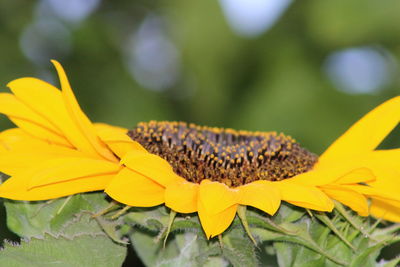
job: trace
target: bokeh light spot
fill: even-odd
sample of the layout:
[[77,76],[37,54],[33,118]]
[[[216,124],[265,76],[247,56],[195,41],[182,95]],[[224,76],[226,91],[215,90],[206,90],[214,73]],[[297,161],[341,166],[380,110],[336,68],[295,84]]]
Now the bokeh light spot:
[[154,15],[149,15],[143,22],[138,29],[132,36],[132,38],[127,50],[128,56],[128,67],[136,81],[144,87],[156,91],[161,91],[169,88],[175,84],[179,76],[180,63],[178,51],[165,32],[162,21],[160,18]]
[[253,37],[263,33],[273,26],[293,0],[219,0],[223,11],[228,22],[232,28],[237,34],[248,37]]
[[373,94],[385,88],[390,82],[392,77],[393,65],[389,58],[388,53],[383,50],[370,47],[355,47],[335,52],[328,56],[324,67],[329,77],[338,90],[352,94]]
[[100,3],[100,0],[43,0],[48,3],[57,16],[67,21],[74,22],[80,22],[88,16],[97,8]]
[[44,64],[45,65],[49,65],[49,59],[55,58],[56,59],[60,59],[66,56],[71,51],[70,31],[61,23],[59,21],[50,17],[48,18],[39,18],[25,28],[20,37],[20,47],[25,56],[38,65]]

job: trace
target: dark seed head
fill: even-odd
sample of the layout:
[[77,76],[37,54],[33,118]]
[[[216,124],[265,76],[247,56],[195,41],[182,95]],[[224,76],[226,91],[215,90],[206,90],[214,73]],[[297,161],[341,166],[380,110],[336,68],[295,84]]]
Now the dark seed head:
[[189,181],[199,183],[204,179],[209,179],[213,181],[223,182],[229,186],[237,186],[260,180],[278,181],[292,177],[311,169],[317,160],[317,156],[303,148],[290,137],[272,132],[258,132],[238,131],[231,129],[214,128],[179,122],[161,122],[151,121],[147,123],[140,123],[132,130],[128,134],[132,139],[138,142],[151,153],[158,155],[170,163],[177,174]]

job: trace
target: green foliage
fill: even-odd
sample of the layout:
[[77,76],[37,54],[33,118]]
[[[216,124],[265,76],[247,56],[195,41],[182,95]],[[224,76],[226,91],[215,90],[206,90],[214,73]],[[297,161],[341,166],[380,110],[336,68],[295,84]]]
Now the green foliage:
[[[33,265],[41,263],[47,267],[56,262],[63,266],[118,266],[123,262],[126,251],[127,237],[141,260],[148,266],[166,267],[171,266],[261,266],[291,266],[296,267],[317,266],[335,267],[339,266],[390,267],[398,264],[399,258],[389,261],[377,260],[382,248],[400,240],[398,235],[399,225],[384,227],[356,215],[339,205],[333,213],[308,213],[304,210],[284,203],[277,214],[272,217],[251,208],[242,210],[241,218],[246,218],[246,222],[241,222],[239,217],[235,218],[231,226],[218,238],[207,240],[203,232],[197,214],[171,216],[170,211],[164,206],[149,208],[130,208],[126,214],[121,215],[118,209],[108,209],[109,205],[102,193],[90,193],[44,202],[28,202],[6,201],[9,229],[24,238],[20,246],[15,247],[8,243],[0,255],[0,266],[22,266],[29,258]],[[85,262],[84,256],[93,257],[92,265],[78,265]],[[248,230],[255,239],[256,246],[245,230],[243,225],[248,225]],[[106,215],[94,216],[103,210],[107,210]],[[69,250],[64,255],[62,250]],[[107,256],[108,262],[102,259]],[[18,255],[15,259],[10,255]]]
[[93,214],[105,208],[108,204],[103,193],[90,193],[44,202],[5,201],[8,228],[23,238],[20,245],[13,245],[8,242],[0,253],[0,266],[29,266],[51,266],[120,266],[125,259],[126,253],[125,241],[121,240],[118,230],[119,221],[109,221],[104,218],[93,218]]
[[104,198],[104,194],[98,193],[96,194],[83,194],[70,197],[47,201],[30,202],[6,200],[5,205],[7,213],[7,224],[9,229],[20,236],[27,237],[39,236],[46,232],[47,233],[51,233],[58,234],[63,226],[74,220],[77,214],[84,212],[95,212],[103,208],[109,204]]
[[115,244],[105,235],[100,233],[98,234],[86,234],[76,235],[72,238],[68,238],[64,236],[54,236],[47,234],[40,238],[33,238],[28,240],[24,240],[18,245],[6,243],[4,247],[0,252],[0,266],[15,267],[22,267],[26,266],[39,267],[83,267],[101,267],[120,266],[125,258],[126,252],[124,247]]
[[[346,214],[359,227],[354,227],[341,213],[335,212],[331,214],[317,213],[311,215],[298,208],[283,204],[279,212],[272,218],[254,209],[247,209],[246,215],[250,230],[259,245],[254,246],[237,217],[228,230],[222,234],[222,240],[215,238],[207,241],[202,231],[197,216],[176,216],[165,249],[162,245],[162,239],[168,226],[168,214],[165,207],[146,209],[135,209],[126,215],[123,220],[134,228],[129,235],[133,246],[144,263],[149,266],[203,266],[211,263],[215,266],[260,266],[258,265],[303,267],[310,266],[361,266],[370,267],[377,266],[377,259],[382,248],[394,242],[399,241],[399,237],[394,235],[399,227],[377,228],[370,223],[369,219],[364,219],[345,210]],[[398,258],[388,262],[380,261],[381,266],[390,266],[397,263]],[[272,255],[266,255],[265,251],[270,251]]]

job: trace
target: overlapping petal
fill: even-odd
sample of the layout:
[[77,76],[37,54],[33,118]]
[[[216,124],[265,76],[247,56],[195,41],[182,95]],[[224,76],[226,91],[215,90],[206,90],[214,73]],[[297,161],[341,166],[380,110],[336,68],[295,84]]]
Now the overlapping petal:
[[324,211],[330,211],[334,208],[334,204],[332,200],[325,194],[320,190],[314,186],[298,184],[290,182],[285,182],[291,180],[289,179],[287,180],[278,182],[274,182],[274,184],[280,191],[282,200],[283,200],[297,206],[315,210]]
[[256,181],[249,184],[238,187],[239,200],[238,203],[244,205],[252,206],[261,210],[273,216],[278,209],[280,205],[281,199],[281,195],[279,189],[275,187],[273,182],[265,181]]
[[71,143],[67,140],[59,130],[45,119],[36,113],[30,108],[20,101],[14,95],[6,93],[0,93],[0,112],[8,116],[11,121],[12,121],[20,128],[34,136],[45,141],[69,147],[72,147]]
[[56,68],[60,81],[62,90],[62,94],[65,106],[69,116],[77,127],[80,134],[85,140],[89,145],[92,148],[100,155],[108,160],[115,161],[116,159],[109,149],[108,150],[104,143],[100,141],[96,133],[95,129],[93,125],[81,109],[72,90],[67,77],[64,70],[60,64],[56,61],[52,59],[52,62]]
[[198,205],[198,213],[201,223],[203,229],[208,239],[218,235],[222,233],[229,227],[233,220],[236,214],[238,204],[233,205],[218,213],[208,213],[208,209],[203,202],[199,200]]
[[102,141],[120,158],[123,158],[127,152],[134,150],[138,150],[146,152],[146,150],[139,143],[132,140],[127,134],[128,130],[126,129],[109,125],[100,123],[95,124],[97,133]]
[[38,187],[28,190],[26,184],[29,183],[32,173],[29,171],[24,173],[20,173],[6,180],[0,187],[0,197],[18,200],[27,200],[31,201],[52,199],[75,194],[85,192],[96,191],[104,189],[105,187],[116,174],[106,175],[99,175],[84,177],[59,183],[54,183],[46,186]]
[[118,164],[103,160],[78,157],[68,157],[64,158],[58,158],[45,161],[33,168],[30,181],[28,184],[28,190],[39,187],[52,184],[91,176],[112,174],[116,174],[122,167]]
[[321,188],[325,194],[327,194],[329,197],[338,201],[349,207],[355,211],[361,216],[368,216],[369,213],[369,209],[366,197],[358,192],[344,186],[336,185],[332,184],[330,185],[326,185]]
[[197,203],[199,188],[199,184],[183,181],[182,182],[178,182],[170,185],[166,188],[165,193],[165,204],[173,210],[180,213],[191,213],[197,211]]
[[165,188],[161,185],[146,177],[138,173],[127,168],[123,168],[106,187],[105,192],[112,198],[118,201],[127,205],[139,207],[149,207],[158,205],[164,203],[164,194]]
[[[362,215],[367,215],[365,201],[363,198],[368,197],[373,199],[370,208],[370,214],[382,216],[386,207],[390,218],[394,218],[400,214],[400,206],[397,206],[399,202],[391,199],[398,195],[400,171],[400,149],[395,149],[380,151],[375,149],[400,121],[400,97],[395,97],[383,103],[363,117],[331,145],[323,154],[314,168],[317,169],[328,169],[336,166],[340,166],[344,169],[353,170],[359,168],[367,169],[372,174],[358,172],[354,172],[349,176],[341,178],[334,182],[337,185],[328,185],[324,191],[332,197],[351,207]],[[368,186],[358,185],[361,183],[368,184]],[[336,187],[335,191],[331,188]]]
[[57,62],[53,62],[59,74],[64,93],[46,82],[33,78],[23,78],[13,81],[8,84],[13,94],[0,93],[0,112],[8,116],[20,128],[7,130],[0,134],[0,171],[12,176],[0,186],[0,196],[13,199],[28,200],[44,200],[82,192],[102,190],[118,172],[122,168],[112,150],[98,136],[94,127],[78,105],[62,68]]
[[400,213],[399,211],[400,207],[397,205],[392,205],[386,201],[379,200],[377,199],[373,199],[371,205],[370,209],[370,213],[377,218],[388,220],[394,222],[400,222]]
[[224,184],[217,182],[213,182],[207,179],[201,181],[199,189],[199,195],[198,202],[201,203],[205,210],[209,214],[216,214],[221,212],[225,210],[229,207],[239,202],[239,190],[230,188]]
[[140,174],[149,178],[153,180],[164,187],[174,183],[184,181],[184,179],[175,174],[170,164],[159,156],[150,153],[146,151],[138,150],[132,150],[127,153],[121,160],[121,164],[125,164],[129,168]]

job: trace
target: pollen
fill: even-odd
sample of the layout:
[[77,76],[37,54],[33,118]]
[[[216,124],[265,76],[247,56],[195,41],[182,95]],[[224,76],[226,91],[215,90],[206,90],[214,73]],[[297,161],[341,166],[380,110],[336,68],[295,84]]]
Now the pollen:
[[132,139],[138,142],[151,153],[158,155],[170,163],[175,173],[191,182],[199,183],[204,179],[221,182],[231,186],[240,186],[258,180],[278,181],[292,177],[310,170],[317,161],[317,156],[302,147],[291,137],[273,132],[256,132],[200,126],[181,122],[151,121],[140,123],[132,130],[128,134]]

